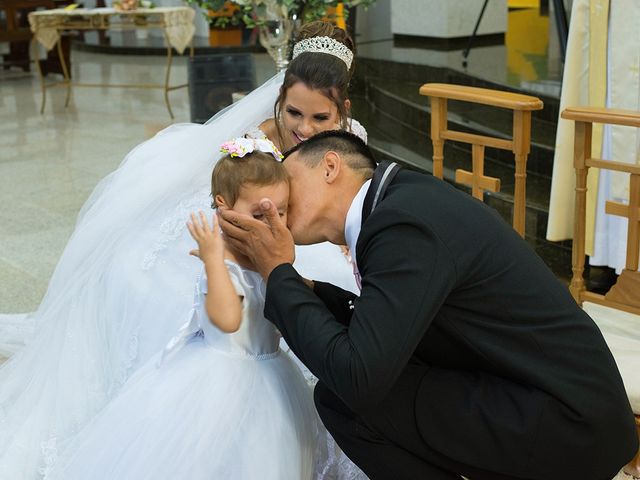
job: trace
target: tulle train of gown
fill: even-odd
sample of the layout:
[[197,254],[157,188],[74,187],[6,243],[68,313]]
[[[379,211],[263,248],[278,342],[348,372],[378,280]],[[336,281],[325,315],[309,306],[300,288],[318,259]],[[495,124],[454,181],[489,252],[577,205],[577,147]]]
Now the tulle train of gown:
[[[210,211],[210,174],[219,154],[219,145],[230,138],[243,135],[271,115],[283,76],[279,74],[204,125],[192,124],[173,125],[131,151],[118,169],[100,182],[80,212],[75,229],[58,263],[39,308],[27,317],[24,332],[33,332],[26,346],[21,348],[0,367],[0,479],[31,480],[40,478],[47,467],[55,461],[62,447],[115,396],[132,373],[162,348],[173,335],[191,306],[193,282],[200,266],[199,261],[187,254],[194,245],[184,225],[189,213],[199,209]],[[296,265],[302,274],[353,289],[352,270],[336,246],[323,245],[306,248],[314,254],[299,254],[306,260]],[[15,350],[15,337],[9,347]]]
[[243,320],[237,333],[225,334],[209,323],[205,309],[206,277],[202,277],[198,283],[191,317],[180,330],[167,352],[153,357],[132,376],[119,394],[62,452],[58,461],[46,475],[45,480],[199,480],[222,479],[247,480],[311,480],[314,473],[318,420],[310,393],[302,375],[291,359],[278,349],[278,335],[273,325],[263,317],[264,283],[258,273],[245,270],[231,262],[226,262],[236,291],[243,297]]
[[28,314],[0,314],[0,363],[3,357],[7,358],[11,356],[24,346],[28,340],[33,334],[33,323],[27,319]]

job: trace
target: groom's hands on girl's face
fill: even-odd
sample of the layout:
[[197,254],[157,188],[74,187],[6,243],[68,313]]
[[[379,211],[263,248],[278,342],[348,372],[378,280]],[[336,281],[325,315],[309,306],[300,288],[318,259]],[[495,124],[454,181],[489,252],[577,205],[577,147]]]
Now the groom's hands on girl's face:
[[260,200],[260,209],[266,221],[256,219],[249,215],[242,214],[231,210],[218,210],[219,222],[227,241],[231,245],[247,256],[253,263],[260,274],[266,280],[273,269],[283,263],[293,263],[295,256],[293,238],[291,234],[273,202],[267,198]]

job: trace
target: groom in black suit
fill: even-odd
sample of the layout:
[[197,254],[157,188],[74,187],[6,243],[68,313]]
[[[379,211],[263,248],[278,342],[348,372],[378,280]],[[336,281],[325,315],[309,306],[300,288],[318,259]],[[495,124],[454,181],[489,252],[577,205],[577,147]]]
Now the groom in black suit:
[[[610,480],[639,448],[632,413],[617,367],[596,325],[578,306],[536,254],[491,208],[435,178],[382,163],[377,169],[368,148],[359,138],[345,132],[325,132],[303,143],[288,154],[284,164],[291,176],[289,234],[269,200],[261,203],[270,225],[232,211],[222,212],[221,225],[229,241],[247,253],[267,282],[265,314],[278,328],[290,347],[318,378],[314,399],[322,420],[343,450],[372,479],[499,479],[577,479]],[[359,297],[329,284],[304,282],[293,267],[294,250],[292,237],[299,245],[328,241],[349,246],[362,282]]]

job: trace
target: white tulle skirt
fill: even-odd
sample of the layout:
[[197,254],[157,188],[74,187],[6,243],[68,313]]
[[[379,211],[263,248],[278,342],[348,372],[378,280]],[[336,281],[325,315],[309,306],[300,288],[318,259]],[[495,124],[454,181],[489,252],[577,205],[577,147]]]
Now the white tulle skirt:
[[310,392],[301,374],[289,357],[281,353],[259,360],[254,357],[231,356],[206,345],[201,337],[193,340],[158,368],[154,358],[132,377],[117,397],[69,444],[64,446],[59,458],[44,477],[48,480],[207,480],[214,479],[255,480],[312,479],[314,472],[314,457],[316,453],[318,421]]

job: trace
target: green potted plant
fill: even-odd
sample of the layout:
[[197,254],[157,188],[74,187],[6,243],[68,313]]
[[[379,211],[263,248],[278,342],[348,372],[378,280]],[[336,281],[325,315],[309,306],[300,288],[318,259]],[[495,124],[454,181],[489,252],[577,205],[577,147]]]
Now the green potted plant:
[[242,34],[245,23],[245,17],[251,9],[230,0],[185,0],[186,3],[201,8],[205,17],[210,25],[210,45],[215,46],[230,46],[242,44]]

